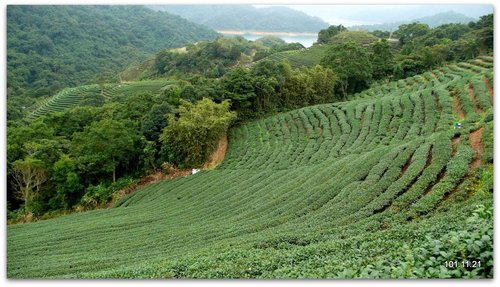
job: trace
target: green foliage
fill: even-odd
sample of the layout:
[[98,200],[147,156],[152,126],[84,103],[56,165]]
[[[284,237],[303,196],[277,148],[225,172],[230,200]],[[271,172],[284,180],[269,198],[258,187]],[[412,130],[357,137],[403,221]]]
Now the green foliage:
[[372,76],[372,67],[368,53],[362,46],[353,42],[346,42],[348,43],[337,44],[332,46],[324,58],[322,59],[321,64],[332,69],[339,79],[340,85],[340,90],[344,97],[349,93],[358,92],[365,88],[369,85]]
[[[9,99],[16,97],[38,97],[52,94],[66,87],[72,87],[105,77],[110,81],[116,80],[114,74],[131,63],[144,60],[160,49],[179,47],[191,42],[216,38],[216,32],[189,22],[179,17],[163,12],[156,12],[140,6],[80,6],[62,5],[56,6],[10,5],[7,10],[7,32],[8,57],[7,70]],[[17,107],[12,106],[11,115]]]
[[391,51],[391,47],[389,43],[384,39],[377,42],[373,45],[373,52],[371,56],[371,61],[373,69],[373,79],[381,79],[386,78],[393,74],[395,70],[395,62],[394,57]]
[[330,44],[340,44],[349,42],[353,42],[362,46],[367,47],[378,41],[378,38],[369,33],[365,31],[342,31],[331,38],[328,42]]
[[472,22],[468,25],[475,30],[471,36],[475,37],[481,50],[486,53],[493,50],[494,29],[493,31],[494,23],[493,14],[489,14],[481,17],[477,23]]
[[236,118],[236,113],[228,111],[230,104],[228,100],[218,104],[205,98],[195,104],[181,100],[181,104],[178,112],[178,117],[170,115],[168,119],[168,125],[164,130],[160,138],[168,154],[169,160],[177,164],[182,167],[198,167],[204,163],[216,148],[220,139],[225,136],[227,130],[232,121]]
[[490,53],[494,47],[491,44],[493,27],[492,22],[492,15],[485,15],[477,22],[472,22],[468,25],[460,24],[445,24],[431,29],[424,24],[416,23],[401,25],[394,35],[399,38],[400,43],[404,45],[401,48],[401,53],[396,58],[398,65],[398,77],[403,78],[412,76],[441,65],[446,62],[476,58],[481,53]]
[[[314,45],[306,49],[294,50],[272,53],[268,56],[263,59],[273,61],[277,63],[281,63],[287,60],[291,66],[295,68],[306,67],[312,67],[319,64],[321,60],[324,56],[331,45]],[[254,60],[256,61],[259,59],[255,56]]]
[[265,36],[255,40],[256,43],[259,43],[269,48],[283,46],[287,44],[284,40],[279,37],[273,36]]
[[75,161],[66,155],[64,155],[56,162],[55,162],[52,168],[52,174],[51,179],[55,186],[56,196],[51,199],[49,203],[53,209],[69,209],[77,202],[79,194],[83,188],[78,175]]
[[[164,158],[182,167],[198,167],[208,159],[238,114],[239,124],[229,130],[229,148],[224,162],[215,169],[184,178],[155,183],[118,200],[113,209],[77,214],[31,225],[8,227],[8,277],[102,277],[289,278],[488,278],[492,276],[493,112],[488,86],[493,84],[493,56],[482,56],[477,59],[430,70],[445,63],[492,52],[492,14],[468,25],[450,24],[431,29],[415,24],[403,25],[396,33],[404,43],[400,51],[393,41],[380,41],[366,32],[348,32],[337,26],[323,31],[322,36],[335,45],[321,44],[305,49],[297,44],[250,42],[239,37],[199,43],[158,53],[156,58],[144,63],[134,77],[149,80],[117,84],[111,71],[94,74],[97,84],[64,89],[51,98],[16,99],[8,103],[8,116],[20,118],[28,113],[29,119],[8,122],[7,145],[7,196],[10,221],[25,222],[52,217],[72,209],[80,211],[108,206],[137,186],[137,178],[161,165]],[[58,84],[47,72],[39,73],[34,64],[35,70],[21,70],[34,88],[47,86],[36,77]],[[481,260],[481,267],[442,268],[447,260]],[[41,38],[31,47],[41,53],[53,51],[52,38]],[[80,29],[72,25],[57,30],[59,41],[71,41],[63,32]],[[472,131],[482,132],[481,146],[473,142]],[[452,129],[461,109],[463,129]],[[92,51],[106,59],[111,53],[92,46]],[[9,52],[9,62],[17,63],[17,56]],[[466,220],[477,204],[484,206]],[[137,39],[121,39],[122,43],[142,41]],[[34,54],[19,53],[36,61]],[[23,27],[40,19],[28,19]],[[387,82],[393,76],[406,79]],[[372,77],[377,81],[366,91]],[[289,111],[316,103],[320,105]],[[33,94],[45,94],[44,87]]]
[[[56,112],[65,112],[76,107],[95,106],[99,107],[110,102],[128,102],[129,105],[133,104],[130,98],[135,97],[138,101],[134,103],[138,105],[144,102],[144,97],[151,98],[152,95],[159,95],[164,94],[168,97],[168,101],[175,103],[175,94],[178,87],[175,86],[175,81],[169,80],[147,80],[145,81],[140,81],[117,84],[93,85],[80,86],[75,88],[65,89],[55,95],[35,109],[33,112],[28,115],[28,119],[32,119]],[[93,101],[96,97],[101,99],[98,101]],[[141,108],[147,108],[147,106]]]
[[[304,50],[305,48],[302,44],[298,43],[277,43],[279,44],[274,44],[267,50],[258,50],[255,54],[253,58],[253,61],[257,61],[264,58],[274,54],[276,53],[288,51],[297,51]],[[255,41],[256,43],[259,39]]]
[[317,43],[320,44],[325,44],[330,42],[331,38],[340,33],[340,32],[347,31],[347,30],[348,29],[341,25],[335,26],[336,25],[332,25],[327,28],[322,30],[318,33],[318,38]]
[[121,165],[130,163],[138,152],[136,147],[136,143],[139,139],[137,132],[119,121],[108,119],[103,120],[92,123],[81,132],[74,133],[71,145],[71,154],[78,163],[79,167],[89,174],[109,173],[113,173],[113,181],[115,181],[116,168]]
[[252,104],[255,100],[256,95],[252,84],[253,78],[248,69],[238,67],[232,70],[224,77],[222,81],[222,85],[224,92],[224,98],[229,99],[233,108],[240,112],[240,116],[243,118],[248,118],[252,114],[254,106]]
[[376,37],[383,39],[385,39],[389,38],[389,37],[391,33],[387,31],[377,30],[373,30],[375,31],[369,32]]
[[167,123],[167,115],[173,111],[173,107],[167,103],[159,104],[154,105],[148,113],[147,113],[142,121],[141,127],[141,131],[147,140],[154,141],[158,141],[162,130],[166,127]]
[[25,212],[33,212],[37,213],[41,211],[36,207],[36,201],[42,188],[42,184],[47,180],[47,172],[44,164],[41,160],[28,156],[21,160],[17,160],[11,164],[12,174],[15,182],[18,198],[24,201],[24,205],[23,207]]
[[400,25],[396,31],[394,33],[395,36],[399,38],[399,42],[404,45],[405,44],[411,41],[415,38],[421,36],[423,36],[430,32],[430,30],[429,25],[416,22],[415,23],[407,24]]
[[154,60],[154,73],[158,75],[172,75],[195,74],[200,74],[210,77],[218,78],[223,75],[226,68],[233,66],[244,57],[250,57],[253,49],[259,49],[261,46],[248,41],[241,37],[231,38],[226,38],[220,37],[214,41],[206,42],[200,42],[196,44],[187,46],[186,53],[180,53],[170,50],[164,50],[158,53]]
[[[475,112],[483,101],[473,101],[467,106],[462,91],[469,82],[477,94],[484,98],[481,78],[491,73],[493,57],[483,56],[481,61],[450,65],[413,77],[388,83],[378,82],[369,89],[348,97],[345,101],[306,107],[239,124],[229,130],[229,147],[224,161],[215,169],[172,180],[160,181],[140,189],[117,202],[114,208],[76,214],[30,224],[7,226],[7,271],[10,278],[353,278],[490,278],[492,270],[492,210],[493,166],[486,161],[477,168],[473,169],[478,147],[470,145],[470,133],[483,128],[484,142],[492,137],[492,122],[487,113]],[[277,98],[281,100],[282,88],[302,87],[303,99],[332,72],[324,68],[295,70],[288,66],[262,61],[246,71],[259,80],[259,86],[268,91],[278,87]],[[225,106],[224,112],[201,108],[183,100],[178,119],[173,117],[165,131],[176,125],[195,129],[218,121],[220,115],[230,114],[228,102],[219,105],[203,99],[204,107]],[[88,190],[81,206],[104,206],[118,193],[106,183],[96,182]],[[455,104],[457,100],[467,108],[462,129],[453,129]],[[479,260],[481,268],[445,268],[446,261]],[[142,162],[147,156],[148,143],[140,139]],[[119,111],[105,105],[102,114],[115,115]],[[483,142],[484,153],[492,154],[492,145]],[[183,121],[188,108],[194,111]],[[309,77],[319,82],[310,86]],[[12,140],[21,135],[14,131]]]
[[222,88],[224,92],[223,98],[231,100],[232,108],[237,111],[239,120],[244,120],[254,118],[274,112],[285,111],[291,109],[315,104],[331,102],[337,99],[334,89],[338,82],[337,78],[331,70],[318,65],[310,68],[293,69],[286,63],[277,64],[273,61],[263,60],[258,62],[249,69],[241,68],[237,68],[232,70],[222,78]]
[[131,185],[135,182],[132,178],[128,177],[123,177],[114,182],[108,185],[101,183],[95,186],[91,185],[85,189],[85,193],[82,197],[79,203],[79,206],[85,209],[93,209],[107,204],[113,199],[113,194]]
[[368,265],[344,271],[347,277],[376,278],[441,278],[493,278],[493,227],[492,223],[493,213],[493,206],[480,205],[467,220],[466,229],[459,231],[453,231],[446,234],[437,239],[427,236],[421,244],[416,246],[403,245],[398,251],[397,256],[380,260]]

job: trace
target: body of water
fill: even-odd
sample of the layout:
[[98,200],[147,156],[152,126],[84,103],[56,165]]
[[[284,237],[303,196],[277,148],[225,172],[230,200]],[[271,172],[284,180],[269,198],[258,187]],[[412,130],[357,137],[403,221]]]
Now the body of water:
[[241,36],[248,40],[253,41],[266,36],[274,36],[278,37],[282,39],[288,43],[296,42],[300,43],[305,47],[311,47],[313,43],[317,41],[317,34],[311,33],[283,33],[261,32],[252,32],[236,31],[232,31],[229,33],[225,31],[217,31],[225,36]]

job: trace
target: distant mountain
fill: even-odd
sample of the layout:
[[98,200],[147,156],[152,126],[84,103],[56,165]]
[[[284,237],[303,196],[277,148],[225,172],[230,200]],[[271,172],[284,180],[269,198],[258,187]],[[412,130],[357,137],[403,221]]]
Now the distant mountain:
[[167,11],[199,24],[218,30],[261,31],[284,32],[317,32],[329,25],[318,17],[310,16],[302,12],[289,8],[281,6],[276,6],[261,8],[257,8],[250,5],[153,5],[148,7],[155,10]]
[[93,81],[105,74],[113,74],[134,62],[143,60],[162,49],[180,47],[192,42],[214,39],[218,34],[214,31],[186,20],[178,16],[164,12],[154,11],[143,6],[88,6],[66,5],[55,6],[39,5],[8,5],[7,10],[7,84],[9,96],[38,96],[49,95],[65,87],[79,85]]
[[329,23],[337,25],[342,24],[349,26],[354,25],[366,25],[396,22],[406,20],[412,20],[450,11],[458,13],[477,19],[481,16],[494,13],[494,6],[490,4],[433,4],[411,5],[376,5],[373,4],[369,5],[293,5],[287,6],[314,16],[320,17]]
[[418,22],[422,23],[427,24],[431,27],[436,27],[444,24],[455,23],[463,23],[465,24],[477,20],[475,19],[453,11],[449,11],[429,16],[423,17],[412,20],[394,22],[390,23],[369,25],[360,25],[349,27],[350,30],[362,30],[373,31],[377,30],[388,31],[393,31],[397,29],[400,25],[409,23]]

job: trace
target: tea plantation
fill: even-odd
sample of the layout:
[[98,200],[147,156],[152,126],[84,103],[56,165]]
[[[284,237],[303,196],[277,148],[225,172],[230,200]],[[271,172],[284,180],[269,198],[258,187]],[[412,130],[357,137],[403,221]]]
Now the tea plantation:
[[110,99],[116,100],[117,98],[132,95],[139,93],[159,93],[162,88],[172,83],[172,80],[148,80],[146,81],[126,82],[118,84],[118,83],[99,85],[98,84],[79,86],[74,88],[68,88],[64,89],[52,97],[42,103],[32,112],[28,116],[29,119],[33,119],[52,112],[58,112],[70,109],[77,106],[84,105],[99,105]]
[[[307,107],[259,120],[234,128],[230,132],[228,153],[223,163],[215,169],[172,180],[155,183],[120,200],[113,208],[80,213],[35,223],[12,225],[7,228],[7,274],[9,278],[360,278],[488,278],[493,276],[493,221],[492,217],[493,163],[493,57],[484,56],[472,61],[451,65],[407,79],[374,86],[344,102]],[[46,103],[52,109],[63,107],[73,98],[66,96],[67,101]],[[458,261],[457,268],[446,267],[446,261]],[[472,268],[464,262],[481,262]]]

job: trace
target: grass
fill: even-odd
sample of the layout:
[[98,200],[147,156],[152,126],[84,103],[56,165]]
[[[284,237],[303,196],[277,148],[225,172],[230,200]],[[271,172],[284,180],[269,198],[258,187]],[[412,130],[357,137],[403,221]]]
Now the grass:
[[[484,156],[480,156],[469,139],[471,133],[484,126],[483,141],[492,139],[491,107],[483,86],[482,75],[491,71],[472,62],[466,65],[453,65],[401,81],[375,86],[345,102],[307,107],[249,123],[231,130],[227,157],[217,168],[186,177],[155,183],[124,198],[113,208],[86,212],[33,223],[7,226],[7,278],[352,278],[437,278],[460,277],[484,278],[492,276],[492,218],[481,214],[491,214],[484,207],[492,204],[491,143],[483,142]],[[466,88],[469,83],[479,100],[461,103],[467,110],[462,129],[452,129],[455,118],[452,102],[454,97],[461,102],[469,99]],[[460,267],[455,270],[442,269],[445,260],[464,260],[474,258],[482,260],[482,267],[474,270]],[[482,162],[478,169],[470,164],[479,156]],[[482,114],[476,114],[473,105],[481,105]]]

